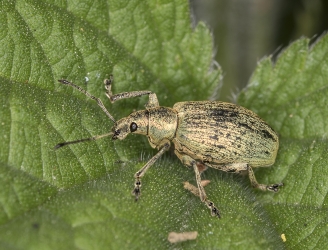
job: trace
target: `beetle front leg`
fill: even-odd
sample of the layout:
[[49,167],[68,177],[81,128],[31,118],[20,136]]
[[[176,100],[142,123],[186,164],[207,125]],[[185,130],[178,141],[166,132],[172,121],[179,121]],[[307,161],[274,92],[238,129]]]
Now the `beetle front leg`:
[[140,191],[141,185],[141,178],[152,165],[170,148],[170,143],[169,141],[165,142],[161,148],[157,153],[157,154],[152,157],[140,170],[136,172],[134,176],[135,178],[135,186],[132,192],[132,193],[135,197],[136,202],[141,194],[141,189]]
[[157,107],[159,107],[159,103],[156,94],[150,91],[140,91],[124,92],[116,94],[113,94],[111,90],[111,88],[113,81],[113,77],[114,76],[110,75],[110,78],[104,80],[105,87],[107,91],[106,90],[106,95],[110,100],[113,103],[118,100],[136,97],[147,95],[149,96],[149,100],[147,104],[145,106],[147,109]]

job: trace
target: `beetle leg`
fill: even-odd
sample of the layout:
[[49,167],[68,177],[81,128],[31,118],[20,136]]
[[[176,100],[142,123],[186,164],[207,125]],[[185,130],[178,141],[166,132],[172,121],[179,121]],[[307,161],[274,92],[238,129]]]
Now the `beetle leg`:
[[[211,211],[212,216],[218,216],[218,218],[221,218],[219,211],[214,205],[213,202],[210,201],[206,199],[204,202]],[[192,193],[196,196],[200,197],[200,193],[198,188],[188,182],[184,182],[184,188],[191,192]],[[203,187],[207,185],[208,184],[208,180],[204,180],[206,181],[202,181],[201,184]]]
[[136,172],[134,176],[135,178],[135,186],[132,192],[133,195],[135,195],[135,200],[137,201],[141,193],[141,189],[140,191],[141,185],[141,178],[152,165],[168,150],[170,146],[170,142],[168,141],[166,142],[165,142],[159,151],[143,166],[140,170]]
[[116,94],[113,94],[111,90],[111,88],[113,81],[113,77],[114,76],[110,75],[110,78],[104,80],[105,88],[107,91],[106,90],[106,95],[110,100],[113,103],[118,100],[129,98],[138,97],[140,96],[147,95],[149,96],[149,100],[147,104],[145,106],[147,109],[155,107],[159,107],[159,103],[156,94],[146,90],[147,91],[140,91],[124,92]]
[[249,164],[245,163],[232,163],[234,164],[220,165],[213,165],[212,163],[211,167],[227,172],[232,173],[240,173],[243,171],[247,171],[251,184],[253,188],[257,188],[264,191],[268,190],[271,191],[276,192],[278,191],[280,186],[283,186],[283,183],[267,185],[265,184],[259,184],[256,179],[254,172],[252,168]]
[[202,202],[204,202],[211,211],[211,215],[214,216],[218,216],[216,217],[221,218],[219,210],[215,207],[214,203],[209,200],[208,200],[206,195],[205,190],[201,182],[201,179],[200,172],[197,165],[196,161],[194,161],[191,163],[194,169],[197,184],[199,192],[199,196]]
[[211,214],[212,216],[216,216],[219,218],[221,218],[219,210],[215,207],[214,203],[207,199],[207,196],[203,185],[202,184],[201,176],[200,175],[200,171],[204,170],[204,167],[201,167],[205,164],[198,163],[193,159],[189,156],[180,154],[179,152],[175,152],[178,157],[182,162],[185,165],[194,167],[193,168],[195,173],[198,190],[196,191],[194,186],[190,184],[186,186],[185,184],[186,189],[190,191],[195,195],[200,197],[201,201],[205,203],[207,207],[211,210]]
[[112,115],[109,112],[104,105],[100,99],[92,95],[88,92],[80,87],[64,79],[62,79],[57,81],[60,82],[60,83],[68,85],[76,89],[87,96],[93,100],[95,100],[100,107],[110,119],[111,120],[115,123],[116,122]]
[[279,189],[279,187],[283,186],[283,183],[273,184],[267,185],[263,184],[259,184],[257,181],[252,168],[247,164],[247,168],[250,181],[253,188],[257,188],[264,191],[268,190],[270,191],[277,192]]
[[[182,183],[184,184],[184,188],[188,190],[189,191],[194,194],[194,195],[199,197],[200,196],[198,188],[187,181],[187,182]],[[202,186],[204,187],[210,183],[210,181],[208,180],[202,180],[201,183]]]

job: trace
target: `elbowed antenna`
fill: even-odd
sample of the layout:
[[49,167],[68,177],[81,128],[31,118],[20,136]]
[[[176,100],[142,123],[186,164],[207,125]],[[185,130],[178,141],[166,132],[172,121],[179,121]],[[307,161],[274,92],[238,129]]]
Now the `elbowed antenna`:
[[78,140],[72,141],[64,142],[57,144],[54,148],[54,150],[56,150],[62,147],[70,144],[74,144],[83,142],[88,141],[92,141],[97,140],[101,138],[113,135],[112,131],[111,133],[104,134],[102,135],[98,135],[90,138],[86,138]]
[[110,119],[115,123],[116,123],[115,119],[113,117],[105,107],[101,100],[98,98],[92,95],[85,90],[78,86],[64,79],[62,79],[57,81],[60,82],[60,83],[68,85],[75,88],[84,94],[88,97],[96,101],[97,103]]
[[[105,107],[100,99],[92,95],[85,90],[78,86],[64,79],[60,79],[62,80],[58,80],[59,83],[65,84],[77,89],[88,97],[96,101],[97,103],[110,119],[111,120],[115,123],[114,124],[116,123],[115,119],[113,117]],[[54,148],[55,150],[64,146],[71,144],[81,143],[81,142],[98,140],[98,139],[109,136],[113,135],[112,131],[111,133],[106,134],[94,136],[93,137],[81,139],[79,140],[64,142],[57,144]]]

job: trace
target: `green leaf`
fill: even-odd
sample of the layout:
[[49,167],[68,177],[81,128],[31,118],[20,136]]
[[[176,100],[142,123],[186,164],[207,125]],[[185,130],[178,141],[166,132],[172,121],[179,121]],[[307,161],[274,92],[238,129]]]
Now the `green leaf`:
[[238,103],[255,111],[279,132],[281,141],[277,161],[269,172],[264,169],[258,170],[258,174],[264,181],[282,180],[285,185],[279,194],[273,197],[267,194],[259,196],[269,216],[274,223],[277,232],[286,236],[286,247],[293,249],[325,249],[328,241],[327,227],[328,219],[328,184],[327,180],[328,174],[328,143],[327,139],[328,123],[328,63],[327,59],[328,45],[328,36],[326,35],[317,39],[317,41],[309,47],[309,39],[303,38],[293,43],[280,55],[276,62],[272,63],[271,58],[265,58],[260,62],[249,83],[248,88],[239,95]]
[[[202,177],[212,181],[206,188],[207,195],[221,210],[222,220],[210,216],[210,212],[199,199],[183,189],[183,181],[195,183],[193,171],[186,169],[174,155],[167,154],[152,166],[142,180],[142,197],[135,203],[131,194],[134,183],[134,175],[157,151],[152,150],[146,138],[141,136],[130,136],[123,141],[112,142],[109,138],[93,142],[68,146],[55,151],[53,148],[57,143],[107,133],[113,124],[95,103],[76,90],[58,83],[58,79],[65,78],[75,83],[101,99],[114,117],[118,119],[127,115],[134,110],[142,109],[148,98],[135,98],[111,104],[104,94],[103,80],[113,74],[115,79],[113,93],[138,90],[150,90],[156,93],[162,106],[171,106],[178,101],[205,100],[214,95],[221,76],[220,70],[212,66],[213,47],[211,34],[202,22],[192,29],[188,1],[130,1],[69,1],[5,0],[0,3],[0,139],[0,203],[0,247],[7,249],[147,249],[188,248],[280,249],[284,246],[322,248],[327,240],[326,232],[327,218],[327,180],[326,109],[327,63],[324,59],[328,44],[326,35],[309,49],[307,39],[301,39],[285,51],[274,66],[269,58],[261,61],[250,82],[250,87],[239,96],[239,103],[257,112],[281,134],[280,150],[275,166],[256,170],[257,179],[263,183],[285,182],[285,186],[276,194],[255,191],[250,188],[248,179],[208,169]],[[166,238],[172,232],[198,231],[198,239],[173,245]],[[285,234],[287,241],[282,243],[281,234]]]

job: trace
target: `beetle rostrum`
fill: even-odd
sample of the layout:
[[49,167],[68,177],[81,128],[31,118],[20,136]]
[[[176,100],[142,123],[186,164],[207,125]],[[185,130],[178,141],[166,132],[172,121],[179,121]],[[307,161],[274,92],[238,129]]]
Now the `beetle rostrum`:
[[215,101],[193,101],[176,103],[172,108],[160,106],[156,94],[149,91],[136,91],[113,94],[111,88],[113,80],[112,76],[104,81],[106,90],[106,94],[112,103],[118,100],[148,95],[150,99],[143,110],[135,111],[128,116],[116,121],[107,110],[100,99],[95,97],[80,87],[66,80],[59,80],[60,83],[65,84],[77,89],[96,102],[106,114],[114,123],[110,133],[74,141],[60,143],[56,145],[55,149],[71,144],[94,140],[109,136],[114,140],[123,140],[128,134],[133,133],[147,136],[150,145],[159,151],[134,175],[135,179],[133,194],[137,201],[141,193],[141,179],[146,172],[170,147],[172,142],[175,147],[174,152],[184,165],[191,167],[195,173],[197,187],[190,185],[188,189],[200,198],[210,210],[212,215],[220,218],[220,213],[216,206],[207,197],[204,188],[201,184],[201,171],[209,167],[227,172],[236,173],[247,171],[252,186],[261,190],[277,192],[282,183],[266,185],[258,183],[253,172],[253,168],[271,166],[275,161],[279,145],[279,140],[275,131],[255,113],[243,107],[230,103]]

